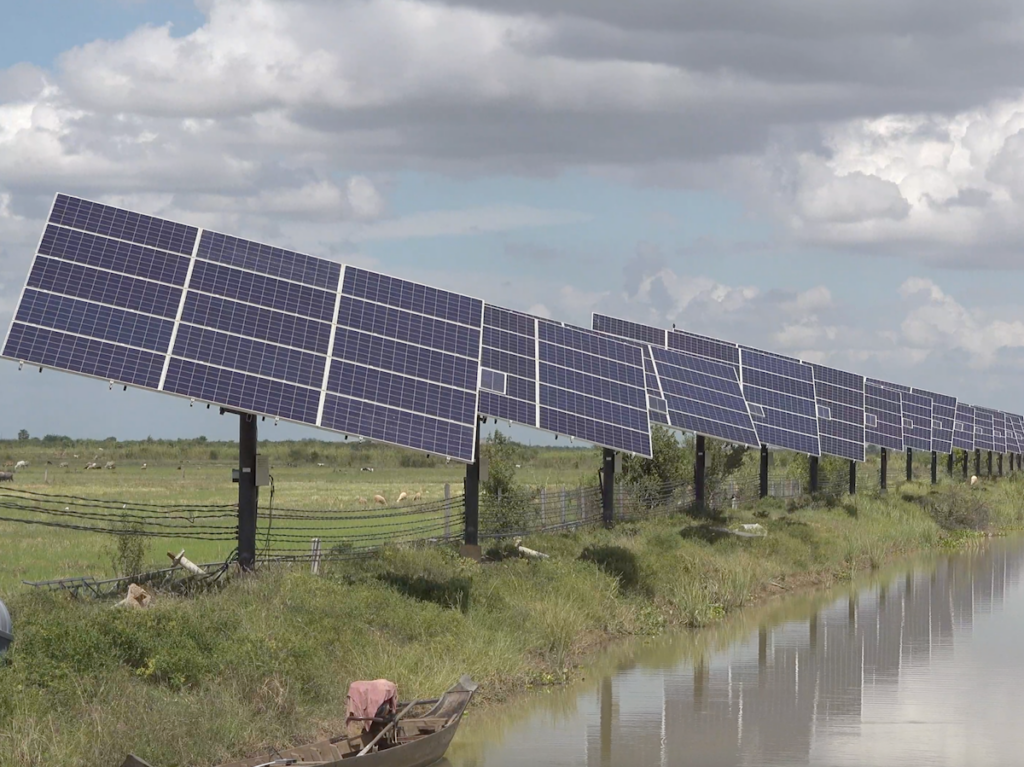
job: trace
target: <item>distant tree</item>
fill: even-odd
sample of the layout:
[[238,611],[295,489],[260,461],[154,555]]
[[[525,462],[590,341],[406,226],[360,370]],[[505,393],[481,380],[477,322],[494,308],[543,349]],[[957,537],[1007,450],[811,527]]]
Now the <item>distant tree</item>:
[[29,432],[25,429],[21,429],[18,433],[18,440],[23,441],[29,440],[30,436]]
[[677,483],[687,478],[688,451],[670,430],[656,423],[651,431],[653,459],[649,459],[639,456],[624,456],[622,460],[621,480],[628,484],[655,483],[663,485]]

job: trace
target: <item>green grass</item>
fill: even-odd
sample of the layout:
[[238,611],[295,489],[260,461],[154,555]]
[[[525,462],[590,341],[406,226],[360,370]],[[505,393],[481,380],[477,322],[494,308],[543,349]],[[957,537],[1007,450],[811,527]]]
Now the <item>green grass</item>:
[[[482,565],[460,558],[453,549],[387,548],[369,561],[327,563],[320,577],[309,576],[306,567],[278,567],[231,580],[224,588],[189,599],[160,594],[149,612],[116,611],[106,604],[11,588],[5,593],[15,621],[16,642],[0,665],[0,767],[55,764],[79,767],[117,764],[129,749],[157,765],[202,765],[302,742],[341,729],[347,683],[353,679],[394,678],[403,697],[432,696],[468,671],[482,684],[482,701],[500,702],[526,689],[577,677],[579,667],[612,639],[655,635],[670,627],[709,627],[764,595],[811,584],[828,585],[911,552],[933,549],[951,538],[929,513],[936,502],[953,510],[944,520],[966,519],[961,510],[979,502],[987,509],[989,526],[1020,527],[1022,482],[1013,479],[972,488],[910,484],[884,496],[866,494],[827,505],[791,509],[773,499],[710,523],[685,516],[527,539],[526,545],[552,555],[546,562],[509,559]],[[755,520],[769,529],[763,540],[716,535],[709,527]],[[311,488],[332,481],[303,468]]]

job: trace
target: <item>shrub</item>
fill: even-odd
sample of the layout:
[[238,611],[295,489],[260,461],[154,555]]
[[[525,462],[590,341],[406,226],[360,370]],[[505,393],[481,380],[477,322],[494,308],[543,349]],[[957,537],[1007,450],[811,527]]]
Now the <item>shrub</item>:
[[948,492],[937,493],[921,499],[922,504],[938,525],[946,530],[982,530],[988,527],[990,519],[990,511],[981,492],[962,485],[950,487]]
[[114,527],[119,531],[115,536],[110,552],[111,562],[115,575],[119,577],[135,577],[143,573],[148,554],[149,542],[145,534],[145,528],[141,521],[135,520],[126,515]]
[[599,569],[618,580],[620,588],[624,591],[636,591],[641,589],[643,579],[641,569],[635,554],[627,548],[617,546],[592,544],[585,547],[578,558],[582,561],[595,563]]

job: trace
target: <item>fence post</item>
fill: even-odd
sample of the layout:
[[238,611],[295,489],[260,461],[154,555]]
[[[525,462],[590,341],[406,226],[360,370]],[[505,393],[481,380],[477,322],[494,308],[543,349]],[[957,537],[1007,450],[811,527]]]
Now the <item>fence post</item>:
[[444,535],[445,539],[449,539],[451,535],[451,492],[449,483],[445,483],[444,488],[444,496],[445,500],[444,509]]
[[311,540],[311,571],[313,575],[318,575],[321,556],[321,542],[320,538],[316,537]]
[[585,503],[585,497],[583,485],[578,486],[579,510],[580,523],[581,522],[585,524],[587,519],[587,511]]
[[546,492],[545,487],[541,486],[539,495],[540,507],[540,516],[541,528],[543,529],[547,527],[546,505]]
[[561,524],[564,528],[567,522],[567,507],[568,497],[566,488],[563,486],[561,493]]

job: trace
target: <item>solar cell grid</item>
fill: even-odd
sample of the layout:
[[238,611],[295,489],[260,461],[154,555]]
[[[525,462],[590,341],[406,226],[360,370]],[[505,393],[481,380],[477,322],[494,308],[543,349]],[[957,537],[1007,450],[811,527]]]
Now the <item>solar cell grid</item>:
[[328,386],[330,392],[373,402],[390,407],[466,424],[474,423],[476,412],[476,393],[441,385],[362,366],[340,362],[332,365]]
[[191,255],[198,229],[196,228],[60,194],[55,199],[49,222],[186,255]]
[[480,300],[354,267],[348,266],[345,270],[342,294],[437,318],[478,328],[482,325],[483,304]]
[[169,346],[173,323],[168,320],[35,290],[28,288],[25,292],[16,315],[18,321],[161,353],[165,353]]
[[975,421],[974,438],[975,448],[986,451],[995,449],[994,436],[993,411],[983,408],[975,407]]
[[334,293],[279,279],[197,259],[193,271],[189,289],[328,322],[332,320],[336,301]]
[[949,396],[925,390],[913,388],[914,393],[930,397],[932,401],[932,442],[931,449],[937,452],[950,453],[953,448],[952,440],[956,410],[956,398]]
[[504,376],[506,385],[501,393],[481,391],[479,407],[481,414],[513,422],[536,426],[538,406],[535,320],[530,316],[490,305],[485,305],[481,358],[482,365]]
[[442,320],[416,315],[408,311],[345,296],[341,297],[337,320],[338,325],[421,346],[477,359],[480,354],[480,329]]
[[955,448],[971,451],[975,449],[974,443],[975,411],[973,407],[965,403],[958,401],[956,406],[954,427],[952,443]]
[[384,339],[346,328],[337,328],[332,354],[333,358],[382,369],[460,388],[471,390],[476,387],[478,362],[471,359],[389,339]]
[[335,290],[339,282],[341,265],[335,262],[206,230],[202,234],[196,254],[199,258],[262,274],[298,282],[314,287]]
[[38,252],[45,255],[90,266],[162,282],[180,287],[184,285],[189,263],[186,257],[108,238],[52,225],[47,225]]
[[1004,414],[1000,411],[992,411],[993,423],[993,440],[994,450],[999,453],[1006,453],[1005,422]]
[[168,318],[175,318],[180,301],[181,290],[167,285],[52,258],[37,256],[28,279],[28,286],[51,292]]
[[646,384],[642,363],[634,364],[624,363],[611,359],[546,342],[541,340],[539,354],[543,370],[543,363],[557,365],[570,370],[575,370],[589,375],[623,383],[631,386],[644,388]]
[[902,406],[900,390],[893,385],[876,379],[866,378],[865,383],[865,414],[874,418],[875,424],[871,425],[866,417],[865,439],[867,443],[892,450],[904,451],[902,415]]
[[931,428],[932,422],[932,403],[931,398],[910,392],[901,391],[901,409],[904,422],[904,447],[919,450],[930,450],[932,442]]
[[331,325],[326,323],[210,295],[189,291],[186,296],[181,321],[187,323],[203,326],[322,354],[328,354]]
[[724,362],[738,367],[740,362],[739,347],[734,344],[679,330],[672,330],[667,336],[668,348]]
[[625,320],[615,318],[605,315],[594,313],[592,319],[592,327],[596,331],[639,341],[661,347],[667,347],[666,333],[664,329],[656,328]]

